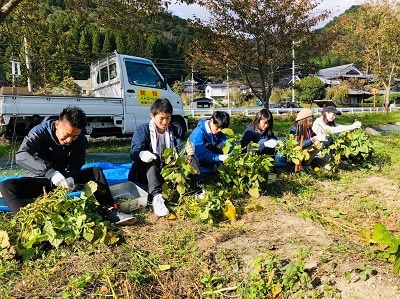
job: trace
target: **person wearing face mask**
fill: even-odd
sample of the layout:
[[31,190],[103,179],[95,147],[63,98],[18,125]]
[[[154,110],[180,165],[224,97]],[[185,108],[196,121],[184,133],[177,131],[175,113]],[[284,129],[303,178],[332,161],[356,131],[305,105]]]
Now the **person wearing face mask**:
[[329,144],[333,141],[327,139],[327,133],[338,134],[345,131],[350,131],[361,127],[361,122],[357,121],[350,125],[340,125],[335,122],[336,116],[341,114],[341,112],[337,110],[335,106],[328,106],[323,109],[321,116],[313,122],[312,130],[314,131],[317,136],[318,140],[324,142],[324,144]]
[[62,110],[57,120],[49,120],[37,125],[30,130],[23,140],[19,149],[16,154],[16,163],[27,171],[24,177],[8,179],[0,183],[0,191],[11,212],[15,214],[31,200],[43,195],[44,191],[48,193],[58,187],[71,191],[75,190],[75,184],[84,184],[90,181],[96,182],[98,186],[94,195],[101,207],[101,212],[104,218],[114,224],[128,224],[128,220],[135,220],[132,215],[119,212],[117,208],[102,169],[98,167],[93,167],[81,169],[85,162],[85,155],[88,142],[83,132],[86,126],[87,121],[85,113],[78,107],[68,106]]
[[242,137],[240,142],[242,147],[244,151],[248,150],[247,147],[251,142],[259,144],[259,153],[275,156],[275,148],[278,143],[278,141],[273,132],[273,117],[271,112],[268,109],[264,108],[257,112],[253,120],[247,127]]

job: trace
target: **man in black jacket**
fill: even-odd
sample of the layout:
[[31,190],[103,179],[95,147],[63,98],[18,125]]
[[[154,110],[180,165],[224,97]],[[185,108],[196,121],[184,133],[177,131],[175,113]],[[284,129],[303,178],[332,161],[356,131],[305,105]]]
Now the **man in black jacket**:
[[133,219],[132,215],[119,212],[117,208],[102,169],[98,167],[93,167],[81,170],[81,168],[85,163],[85,155],[88,142],[83,132],[87,122],[85,113],[79,107],[68,106],[61,112],[58,120],[49,120],[32,128],[25,138],[16,154],[16,162],[26,170],[26,176],[20,178],[4,180],[0,185],[0,191],[12,213],[16,213],[32,199],[36,198],[43,194],[43,188],[48,192],[59,186],[70,191],[75,190],[75,183],[84,184],[90,181],[96,182],[98,187],[94,195],[101,206],[104,218],[115,224],[119,224]]

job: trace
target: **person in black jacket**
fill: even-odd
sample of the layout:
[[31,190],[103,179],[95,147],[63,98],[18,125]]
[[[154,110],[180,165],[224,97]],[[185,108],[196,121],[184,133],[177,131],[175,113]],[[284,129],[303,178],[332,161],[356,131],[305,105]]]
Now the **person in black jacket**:
[[119,212],[117,208],[102,169],[97,167],[81,169],[85,162],[85,155],[88,142],[83,132],[87,122],[85,113],[79,108],[74,106],[68,106],[62,110],[58,120],[49,120],[32,128],[24,139],[16,155],[16,162],[27,171],[24,177],[5,180],[0,185],[0,191],[11,212],[15,214],[32,199],[39,197],[44,191],[48,192],[59,186],[73,192],[75,188],[75,183],[84,184],[90,181],[96,182],[98,187],[94,195],[101,206],[104,218],[113,223],[118,224],[133,219],[132,215]]
[[138,126],[135,130],[131,143],[130,156],[132,160],[132,165],[128,176],[128,180],[135,183],[148,185],[148,192],[152,198],[152,204],[153,210],[156,215],[161,217],[169,214],[169,210],[165,205],[161,188],[164,180],[161,174],[162,162],[162,154],[165,148],[178,148],[179,151],[183,144],[174,128],[170,123],[172,116],[173,108],[168,99],[162,98],[154,101],[150,108],[150,113],[151,119],[149,123]]
[[241,139],[241,146],[245,152],[247,150],[247,146],[252,142],[258,144],[260,153],[269,155],[274,156],[275,152],[275,148],[278,143],[277,139],[273,132],[273,117],[271,112],[267,109],[263,108],[256,114],[253,120],[247,127]]

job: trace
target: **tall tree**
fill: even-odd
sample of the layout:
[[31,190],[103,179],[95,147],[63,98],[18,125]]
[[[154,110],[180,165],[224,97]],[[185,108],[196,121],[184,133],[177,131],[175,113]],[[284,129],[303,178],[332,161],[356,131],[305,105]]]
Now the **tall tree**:
[[204,68],[220,74],[221,79],[225,73],[228,80],[234,80],[236,76],[245,80],[259,98],[268,106],[268,102],[277,73],[281,72],[285,65],[290,65],[292,54],[293,42],[302,40],[302,43],[307,43],[307,39],[312,35],[312,28],[329,15],[329,11],[316,11],[317,6],[323,1],[305,0],[205,0],[201,3],[209,10],[211,17],[209,22],[197,20],[194,25],[203,30],[203,38],[192,45],[188,59],[189,63],[197,68]]
[[333,29],[338,36],[332,46],[332,51],[336,54],[346,58],[349,61],[361,64],[367,72],[374,74],[379,81],[380,87],[385,89],[386,93],[385,98],[385,106],[388,107],[390,101],[389,92],[395,76],[399,75],[400,69],[400,46],[399,42],[400,38],[400,3],[396,0],[369,0],[352,13],[344,15],[336,24]]
[[24,0],[11,0],[7,1],[1,0],[0,3],[0,23],[2,23],[5,19],[11,12],[12,10],[16,8],[18,4],[19,4]]
[[[169,82],[179,79],[188,68],[184,65],[183,52],[188,44],[193,38],[193,28],[187,28],[187,22],[165,11],[166,1],[156,0],[136,0],[132,1],[110,0],[93,0],[89,1],[75,0],[40,0],[36,1],[23,1],[12,12],[0,26],[0,81],[0,85],[6,85],[11,83],[10,68],[10,58],[17,58],[23,71],[23,76],[18,80],[18,84],[24,85],[29,74],[34,89],[46,84],[58,85],[63,78],[72,76],[76,79],[87,79],[90,62],[107,53],[116,50],[123,54],[147,57],[155,61],[157,65],[162,64],[163,72],[167,69]],[[31,62],[29,71],[25,64],[25,57],[29,57]],[[28,55],[25,55],[24,36],[27,42]],[[181,0],[180,2],[194,2],[191,0]]]
[[325,86],[323,82],[319,79],[316,77],[306,77],[301,80],[297,82],[296,82],[295,86],[298,91],[300,101],[303,103],[307,103],[311,104],[314,100],[320,100],[324,98],[325,94]]

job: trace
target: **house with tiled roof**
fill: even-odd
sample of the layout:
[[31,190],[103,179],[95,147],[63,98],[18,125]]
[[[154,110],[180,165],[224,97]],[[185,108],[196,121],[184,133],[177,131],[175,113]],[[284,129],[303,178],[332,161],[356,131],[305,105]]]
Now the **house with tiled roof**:
[[[320,79],[327,87],[331,86],[340,85],[344,82],[352,78],[357,79],[364,80],[367,82],[373,81],[375,79],[373,75],[366,74],[361,71],[351,63],[352,64],[348,64],[332,67],[319,70],[314,76]],[[349,104],[355,104],[363,102],[364,99],[370,97],[372,94],[362,89],[349,89],[348,96],[349,100]]]

